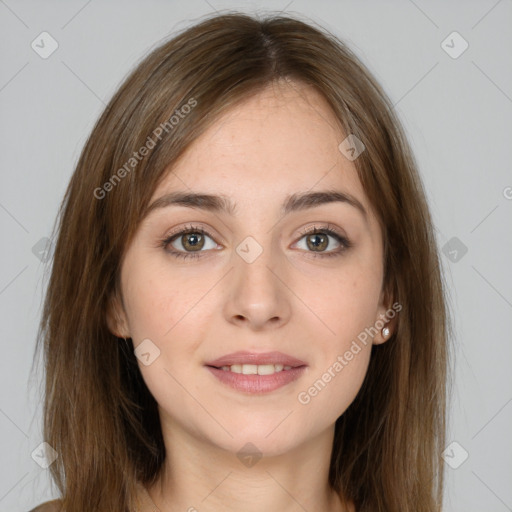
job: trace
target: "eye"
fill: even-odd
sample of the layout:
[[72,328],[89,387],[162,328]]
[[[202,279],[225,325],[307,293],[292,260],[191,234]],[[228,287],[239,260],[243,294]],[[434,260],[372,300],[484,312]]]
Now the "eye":
[[[315,253],[313,256],[327,257],[339,255],[352,246],[351,242],[328,225],[325,226],[309,228],[301,232],[303,236],[299,241],[305,238],[306,244],[306,251]],[[326,251],[327,248],[334,244],[329,241],[333,238],[338,245],[338,249]]]
[[[195,258],[200,256],[200,254],[193,254],[203,252],[202,249],[214,249],[218,246],[213,241],[212,237],[210,234],[200,227],[194,226],[190,226],[185,229],[171,235],[161,240],[160,245],[174,256],[186,258]],[[213,242],[210,246],[206,243],[208,238]],[[169,246],[173,246],[175,250],[169,249]]]

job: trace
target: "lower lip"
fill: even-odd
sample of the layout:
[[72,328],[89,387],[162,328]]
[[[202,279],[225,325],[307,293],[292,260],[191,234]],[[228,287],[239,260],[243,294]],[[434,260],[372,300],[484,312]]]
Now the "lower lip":
[[239,391],[255,394],[270,392],[282,387],[298,379],[305,370],[306,366],[295,367],[288,370],[284,370],[270,375],[249,375],[227,371],[213,367],[207,366],[208,370],[223,383]]

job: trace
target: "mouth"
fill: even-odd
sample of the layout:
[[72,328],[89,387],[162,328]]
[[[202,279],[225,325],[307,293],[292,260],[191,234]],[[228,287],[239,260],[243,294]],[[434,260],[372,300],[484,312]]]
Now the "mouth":
[[288,384],[299,378],[307,367],[305,362],[291,356],[278,352],[259,353],[243,352],[236,352],[222,357],[205,364],[208,370],[219,380],[224,384],[239,391],[251,394],[270,392]]

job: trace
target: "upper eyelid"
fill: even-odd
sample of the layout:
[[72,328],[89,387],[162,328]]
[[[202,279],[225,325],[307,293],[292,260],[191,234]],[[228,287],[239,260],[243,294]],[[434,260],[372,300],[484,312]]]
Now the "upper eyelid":
[[344,234],[340,232],[338,228],[330,223],[325,223],[317,227],[314,225],[303,229],[298,233],[304,236],[304,235],[313,234],[319,232],[328,231],[342,238],[347,238]]
[[209,228],[206,228],[199,225],[196,226],[192,225],[188,225],[178,229],[175,231],[169,233],[168,235],[164,236],[164,239],[170,240],[188,233],[201,232],[213,239],[213,238],[217,236],[213,234]]

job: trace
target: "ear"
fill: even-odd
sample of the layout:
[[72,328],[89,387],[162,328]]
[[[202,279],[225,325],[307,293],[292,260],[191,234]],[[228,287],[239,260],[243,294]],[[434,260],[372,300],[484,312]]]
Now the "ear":
[[[402,308],[401,304],[397,303],[398,302],[393,303],[393,297],[384,289],[381,294],[377,316],[375,319],[374,326],[377,331],[373,339],[373,345],[379,345],[384,343],[390,339],[396,331],[398,313]],[[389,331],[389,334],[385,335],[383,333],[386,327]]]
[[118,338],[129,338],[130,336],[126,314],[120,298],[115,291],[108,302],[106,314],[107,325],[110,332]]

